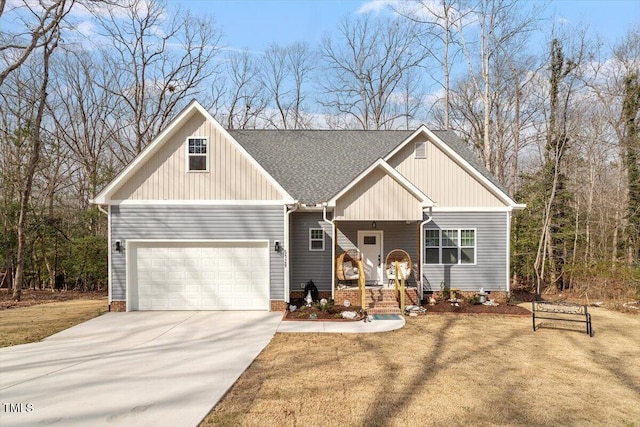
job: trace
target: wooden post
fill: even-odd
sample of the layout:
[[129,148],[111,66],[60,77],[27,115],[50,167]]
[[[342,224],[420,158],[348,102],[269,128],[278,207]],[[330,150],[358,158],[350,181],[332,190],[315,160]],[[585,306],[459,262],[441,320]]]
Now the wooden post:
[[[398,261],[394,262],[395,275],[394,273],[395,283],[395,288],[397,292],[399,292],[398,300],[400,305],[400,309],[404,312],[405,304],[405,280],[404,273],[401,269]],[[400,280],[397,278],[400,277]]]
[[359,292],[360,302],[362,310],[366,311],[367,307],[366,300],[366,290],[365,288],[366,284],[366,280],[364,272],[364,268],[361,260],[358,258],[357,263],[359,274],[358,282],[359,286]]

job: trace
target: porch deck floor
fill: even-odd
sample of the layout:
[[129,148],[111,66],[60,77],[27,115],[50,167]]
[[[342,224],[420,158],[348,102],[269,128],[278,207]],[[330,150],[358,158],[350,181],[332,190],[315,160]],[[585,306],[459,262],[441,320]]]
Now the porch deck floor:
[[[386,285],[367,285],[366,284],[365,289],[379,289],[394,290],[395,287],[392,284],[391,286],[384,284]],[[340,287],[336,287],[336,290],[358,290],[360,286],[354,285],[352,286],[348,285],[350,286]],[[405,289],[417,289],[417,285],[405,285]]]

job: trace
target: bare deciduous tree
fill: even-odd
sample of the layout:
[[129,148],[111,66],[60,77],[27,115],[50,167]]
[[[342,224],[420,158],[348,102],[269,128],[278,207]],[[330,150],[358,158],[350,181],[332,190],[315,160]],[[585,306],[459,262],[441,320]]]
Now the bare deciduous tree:
[[313,56],[307,44],[303,43],[296,43],[289,46],[282,47],[276,44],[270,45],[265,52],[259,65],[260,69],[260,79],[269,97],[274,104],[275,112],[265,115],[265,120],[272,126],[276,128],[291,128],[295,129],[304,127],[304,120],[302,112],[302,106],[306,96],[305,89],[311,72],[313,68],[312,63]]
[[132,146],[122,144],[121,148],[129,160],[143,149],[171,119],[180,105],[204,89],[201,85],[210,77],[217,72],[212,61],[220,49],[220,33],[211,18],[195,16],[189,13],[178,12],[167,15],[163,2],[156,0],[129,0],[120,7],[110,7],[106,16],[96,13],[96,17],[101,24],[102,36],[112,44],[109,49],[105,49],[102,65],[114,75],[113,86],[105,85],[100,88],[120,98],[119,105],[124,109],[122,118],[128,118]]
[[[493,72],[496,68],[493,61],[502,51],[503,55],[510,51],[510,42],[514,39],[532,31],[539,11],[535,6],[525,11],[517,0],[478,0],[476,4],[471,8],[470,17],[477,25],[477,34],[470,33],[461,27],[465,21],[456,21],[457,30],[469,71],[469,75],[482,102],[483,125],[479,139],[473,140],[474,145],[485,166],[494,173],[498,163],[495,158],[495,151],[492,128],[492,102],[496,89]],[[473,50],[468,40],[471,35],[476,39],[477,49]]]
[[246,51],[240,52],[230,52],[227,56],[227,66],[228,82],[226,85],[228,110],[227,121],[227,128],[232,129],[238,128],[242,129],[256,126],[256,122],[267,107],[267,99],[264,88],[259,79],[260,71],[257,61],[252,54]]
[[66,0],[48,1],[40,0],[36,3],[25,0],[14,3],[9,11],[5,11],[5,0],[0,3],[0,18],[6,13],[10,14],[11,19],[16,25],[17,30],[13,33],[3,29],[0,33],[0,62],[2,66],[0,70],[0,87],[9,74],[21,66],[35,50],[45,45],[53,33],[57,32],[63,20],[71,10],[76,0]]
[[[41,128],[46,107],[47,92],[48,88],[51,56],[58,45],[60,38],[60,31],[56,28],[46,35],[41,47],[42,61],[38,64],[41,68],[41,81],[35,80],[40,87],[34,92],[35,98],[28,100],[32,106],[31,117],[24,129],[24,142],[30,145],[30,153],[23,176],[24,180],[20,193],[20,207],[17,228],[17,244],[15,273],[13,287],[13,298],[20,301],[24,277],[25,251],[27,232],[26,227],[29,204],[31,198],[33,181],[40,160],[42,145]],[[39,73],[30,76],[34,78]]]
[[442,73],[441,77],[434,77],[435,81],[440,82],[444,92],[442,109],[444,114],[443,125],[446,130],[451,128],[450,116],[451,104],[451,80],[453,60],[459,50],[459,44],[456,37],[456,31],[463,31],[466,21],[466,15],[470,13],[467,0],[440,0],[436,2],[424,0],[413,0],[409,2],[402,2],[393,9],[407,19],[418,24],[422,34],[418,41],[424,49],[430,52],[430,59],[437,62]]
[[364,14],[352,21],[344,19],[338,29],[338,36],[325,38],[322,44],[322,55],[327,71],[326,80],[323,84],[327,100],[322,103],[332,112],[350,117],[359,129],[388,129],[398,126],[398,119],[402,119],[403,111],[393,107],[402,81],[403,75],[421,64],[428,54],[418,43],[419,33],[414,23],[381,18],[376,19]]

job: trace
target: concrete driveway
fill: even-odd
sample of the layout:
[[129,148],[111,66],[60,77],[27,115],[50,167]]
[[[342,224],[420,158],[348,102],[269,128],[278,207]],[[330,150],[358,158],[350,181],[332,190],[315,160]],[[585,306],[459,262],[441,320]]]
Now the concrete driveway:
[[196,426],[227,391],[273,337],[281,321],[282,313],[255,312],[147,312],[109,313],[52,336],[41,342],[0,349],[0,426],[32,426],[43,425],[66,426]]

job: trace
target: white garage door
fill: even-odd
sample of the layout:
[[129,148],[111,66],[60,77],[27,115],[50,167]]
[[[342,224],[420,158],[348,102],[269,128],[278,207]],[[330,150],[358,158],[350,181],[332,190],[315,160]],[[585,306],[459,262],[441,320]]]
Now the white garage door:
[[269,310],[269,262],[268,241],[260,242],[131,242],[128,251],[130,271],[128,288],[129,294],[129,310]]

